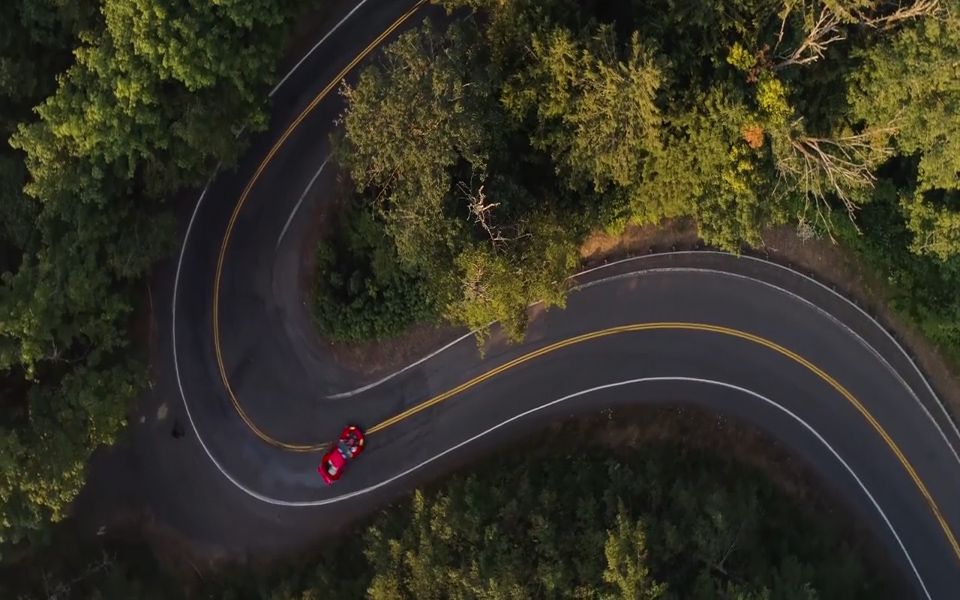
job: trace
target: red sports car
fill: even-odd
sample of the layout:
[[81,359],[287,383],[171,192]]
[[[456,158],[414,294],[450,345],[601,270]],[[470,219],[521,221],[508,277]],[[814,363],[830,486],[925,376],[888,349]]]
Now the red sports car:
[[362,452],[364,445],[364,434],[357,425],[349,425],[343,429],[337,442],[331,446],[321,459],[318,471],[326,484],[331,485],[341,477],[343,469],[347,462],[357,457]]

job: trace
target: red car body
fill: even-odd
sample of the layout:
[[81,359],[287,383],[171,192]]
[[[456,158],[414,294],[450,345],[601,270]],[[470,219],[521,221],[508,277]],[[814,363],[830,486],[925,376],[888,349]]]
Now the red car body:
[[328,486],[340,479],[344,468],[348,462],[359,456],[363,449],[365,437],[362,431],[357,425],[348,425],[341,433],[337,442],[333,444],[322,457],[318,469],[320,476]]

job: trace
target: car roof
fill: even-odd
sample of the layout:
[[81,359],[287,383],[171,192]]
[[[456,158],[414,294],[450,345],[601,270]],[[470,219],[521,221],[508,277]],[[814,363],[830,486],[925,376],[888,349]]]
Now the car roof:
[[331,463],[339,469],[344,465],[346,461],[339,451],[335,449],[325,456],[325,460]]

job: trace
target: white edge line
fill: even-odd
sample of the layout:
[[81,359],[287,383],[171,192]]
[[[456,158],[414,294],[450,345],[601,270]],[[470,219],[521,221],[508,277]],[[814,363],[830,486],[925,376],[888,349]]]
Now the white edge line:
[[960,466],[960,454],[949,440],[947,434],[915,392],[892,365],[887,361],[885,357],[856,332],[834,315],[798,294],[774,284],[746,275],[708,268],[686,267],[659,267],[624,273],[586,283],[573,289],[578,291],[622,279],[642,276],[646,273],[681,272],[706,273],[749,281],[775,290],[807,306],[833,323],[856,341],[878,360],[909,394],[938,432],[947,447],[953,455],[956,461]]
[[224,469],[214,456],[206,444],[193,418],[182,383],[180,373],[177,346],[176,325],[177,303],[180,275],[189,237],[197,215],[212,182],[221,168],[219,163],[211,175],[195,206],[188,224],[178,261],[175,276],[172,304],[172,333],[173,359],[178,389],[190,424],[202,448],[209,459],[223,476],[237,488],[262,501],[270,503],[272,500],[247,488]]
[[361,387],[353,389],[348,391],[325,396],[324,399],[342,399],[354,396],[378,386],[425,362],[467,339],[474,337],[477,331],[471,331],[457,338],[438,349],[399,370],[392,373],[378,380]]
[[933,600],[913,560],[899,535],[873,495],[852,468],[828,442],[810,424],[782,405],[752,390],[724,382],[692,377],[668,376],[640,378],[605,384],[576,392],[551,401],[513,416],[391,477],[371,486],[332,498],[312,501],[289,501],[274,499],[247,488],[230,475],[211,455],[190,417],[190,421],[204,449],[214,464],[227,479],[241,490],[256,499],[272,505],[288,507],[314,507],[334,504],[367,494],[386,486],[499,429],[530,415],[566,401],[600,391],[643,383],[683,381],[718,386],[744,393],[760,400],[788,415],[816,438],[837,460],[853,478],[877,511],[896,541],[928,600]]
[[[658,267],[637,271],[633,271],[591,281],[571,288],[569,292],[578,291],[619,280],[641,276],[647,273],[678,272],[709,273],[753,282],[772,289],[806,305],[815,312],[820,314],[844,331],[877,359],[880,363],[899,383],[922,411],[938,433],[959,466],[960,454],[951,442],[943,428],[914,390],[884,356],[855,331],[830,312],[798,294],[775,284],[750,276],[717,269],[690,267]],[[473,336],[475,332],[469,332],[432,353],[377,381],[351,391],[328,396],[327,399],[340,399],[353,396],[374,388],[445,351],[451,347]]]
[[[815,279],[796,270],[774,262],[747,255],[741,255],[740,258],[772,265],[814,283],[855,308],[890,339],[912,366],[939,407],[956,436],[960,440],[960,429],[945,406],[913,359],[894,336],[871,315],[844,295]],[[352,396],[375,387],[421,363],[422,363],[476,334],[472,331],[396,372],[368,385],[349,391],[327,396],[328,399],[339,399]],[[362,0],[352,9],[305,54],[276,85],[268,95],[271,99],[281,87],[306,60],[315,51],[359,10],[368,0]],[[627,262],[667,254],[682,255],[700,253],[734,256],[728,253],[706,250],[680,251],[630,257],[601,265],[572,274],[568,279],[577,278],[592,272]],[[220,166],[218,165],[203,191],[194,212],[194,216]],[[276,245],[279,246],[293,215],[291,215]],[[192,216],[184,241],[184,247],[193,221]],[[311,186],[319,173],[317,172],[307,189]],[[176,296],[177,280],[175,284],[174,300]],[[880,354],[868,344],[875,354]],[[956,456],[956,450],[948,443]],[[298,207],[303,200],[302,195]],[[179,278],[179,263],[177,276]]]
[[629,257],[585,270],[571,277],[579,277],[585,274],[605,268],[632,261],[656,256],[671,255],[684,255],[705,254],[730,256],[772,266],[813,283],[854,308],[887,337],[908,361],[939,408],[958,439],[960,439],[960,429],[943,402],[916,363],[900,342],[875,318],[863,308],[849,298],[829,286],[806,274],[776,262],[748,255],[735,255],[725,252],[709,250],[688,250],[665,253]]
[[[178,261],[174,285],[172,307],[172,339],[174,363],[178,387],[189,421],[205,453],[218,470],[234,485],[255,498],[267,502],[271,499],[249,490],[229,474],[219,463],[206,445],[192,417],[180,377],[176,338],[176,309],[180,274],[189,236],[199,209],[209,188],[221,165],[217,164],[200,196],[189,221]],[[795,270],[776,263],[743,254],[742,258],[772,265],[816,284],[854,307],[888,337],[910,363],[940,408],[959,439],[960,431],[945,406],[913,359],[887,329],[861,307],[842,294],[819,281]],[[770,400],[745,388],[739,389],[779,408],[798,421],[819,439],[852,475],[881,515],[895,537],[928,599],[930,595],[905,547],[886,516],[870,493],[849,466],[815,430],[791,412]],[[362,0],[312,47],[276,85],[267,95],[271,99],[283,85],[308,58],[368,1]],[[475,334],[473,330],[403,369],[378,381],[353,391],[327,396],[332,399],[346,397],[375,387],[397,375],[441,353]],[[462,443],[427,461],[430,462],[512,421],[531,413],[574,396],[569,396],[521,414]],[[580,277],[591,272],[626,262],[665,254],[660,254],[632,257],[608,263],[574,274],[570,278]],[[705,253],[730,255],[727,253],[712,251],[679,251],[670,254],[682,254]],[[293,216],[293,212],[278,240],[278,246]],[[610,384],[606,387],[640,382],[640,379],[620,384]],[[426,462],[394,478],[398,478],[426,464]],[[304,196],[320,172],[319,170],[305,191]],[[711,382],[717,385],[737,387],[719,382]],[[928,416],[933,419],[925,405],[921,404]],[[948,443],[955,456],[957,451]],[[877,355],[876,350],[867,344]],[[303,200],[302,195],[297,208]],[[385,485],[391,480],[378,485]],[[578,394],[589,393],[589,390]]]
[[[872,316],[857,304],[842,294],[819,281],[794,269],[773,262],[748,255],[741,255],[737,257],[774,266],[814,283],[855,308],[890,339],[912,366],[939,407],[956,436],[960,440],[960,429],[947,410],[942,400],[936,393],[916,363],[895,337]],[[352,396],[371,389],[416,366],[430,359],[474,335],[477,331],[471,331],[398,371],[370,384],[349,391],[326,396],[329,399],[340,399]],[[307,59],[315,51],[365,4],[368,0],[362,0],[313,46],[276,85],[268,95],[271,99],[280,88]],[[679,251],[646,255],[626,258],[587,269],[570,276],[568,279],[580,277],[589,273],[631,261],[668,254],[680,255],[701,253],[734,256],[728,253],[708,250],[699,250],[695,251]],[[218,165],[203,191],[198,202],[197,209],[220,166]],[[277,243],[277,247],[291,221],[292,214]],[[187,237],[193,222],[192,217],[187,232]],[[174,300],[178,279],[175,283]],[[956,450],[949,444],[954,452],[956,457]],[[874,353],[879,353],[870,346]],[[177,348],[174,344],[174,355]]]
[[172,338],[174,365],[178,388],[188,419],[200,445],[211,462],[229,482],[252,498],[273,505],[289,507],[304,507],[328,505],[369,493],[400,479],[449,454],[513,422],[562,402],[594,392],[638,383],[662,381],[689,381],[715,385],[740,391],[757,398],[780,410],[798,422],[819,440],[850,474],[878,512],[899,545],[926,597],[931,600],[931,596],[903,542],[877,501],[846,461],[837,453],[815,429],[790,410],[771,400],[751,390],[723,382],[687,377],[658,377],[634,379],[595,387],[568,395],[514,416],[390,478],[370,487],[333,498],[315,501],[287,501],[275,499],[248,488],[228,472],[214,456],[205,442],[193,418],[181,381],[176,340],[176,313],[179,279],[188,239],[200,207],[216,173],[216,169],[200,196],[189,221],[177,265],[174,285],[172,307]]
[[328,163],[331,157],[328,155],[308,183],[300,196],[298,201],[289,216],[277,240],[275,248],[278,249],[289,228],[295,215],[299,210],[305,198],[316,181]]
[[[747,255],[735,255],[724,252],[708,250],[688,250],[644,255],[625,258],[584,270],[569,276],[567,280],[579,278],[587,274],[629,262],[672,255],[685,255],[704,254],[719,255],[744,259],[772,266],[815,284],[856,309],[887,337],[908,361],[919,377],[955,435],[960,441],[960,429],[947,410],[942,400],[936,393],[929,382],[910,355],[892,334],[860,306],[844,295],[821,282],[796,270],[774,262]],[[374,382],[355,389],[326,396],[325,399],[341,399],[353,396],[378,386],[411,369],[433,358],[476,334],[477,330],[473,330],[400,369]],[[860,337],[863,344],[879,357],[879,352]],[[898,378],[916,398],[916,392],[897,374]],[[805,299],[805,302],[817,307],[826,314],[833,314]],[[953,445],[948,443],[956,457],[957,452]],[[576,286],[567,291],[575,291],[584,286]],[[757,282],[766,283],[759,279],[747,277]],[[932,418],[925,406],[921,403],[928,415]],[[884,358],[884,363],[893,368]],[[777,288],[782,289],[772,284],[767,284]]]
[[[177,346],[176,325],[177,303],[180,275],[187,245],[196,217],[210,187],[223,165],[218,163],[209,177],[207,182],[197,201],[188,223],[177,264],[173,291],[172,306],[172,341],[175,372],[178,387],[190,425],[194,431],[201,446],[210,460],[217,468],[233,485],[259,500],[270,502],[269,498],[260,495],[248,489],[226,471],[214,456],[204,441],[194,421],[182,384],[180,373]],[[268,99],[273,97],[282,86],[306,60],[315,51],[365,4],[368,0],[362,0],[315,44],[274,87],[268,94]],[[242,128],[234,137],[239,137],[246,128]]]
[[[176,339],[176,313],[179,279],[188,239],[200,207],[213,180],[221,167],[218,163],[200,196],[189,221],[176,270],[172,306],[172,337],[174,364],[178,387],[189,421],[204,451],[215,466],[232,484],[253,497],[264,502],[292,506],[308,506],[312,504],[285,503],[271,499],[246,488],[223,468],[206,445],[193,419],[181,382]],[[854,307],[888,337],[913,367],[959,438],[960,431],[942,402],[913,359],[887,329],[861,307],[842,294],[819,281],[786,266],[747,255],[738,257],[775,266],[816,284]],[[821,441],[855,479],[883,519],[899,544],[927,598],[931,597],[902,541],[872,495],[850,467],[828,443],[808,424],[787,409],[752,391],[725,383],[701,380],[701,382],[733,388],[754,396],[778,408],[799,422]],[[513,417],[374,487],[341,497],[343,499],[381,487],[515,420],[568,399],[603,389],[641,382],[645,380],[633,380],[582,391],[560,399]],[[271,98],[308,58],[368,1],[361,0],[291,68],[269,93],[267,98]],[[352,391],[328,396],[332,399],[350,396],[372,388],[429,359],[474,335],[473,330],[434,352],[381,380]],[[623,259],[581,271],[569,277],[574,278],[622,263],[665,254],[661,253]],[[277,243],[278,247],[305,195],[326,164],[326,160],[314,176],[287,222]],[[684,254],[705,253],[729,255],[728,253],[712,251],[680,251],[669,254]],[[928,417],[932,417],[924,404],[920,403]],[[320,502],[328,504],[339,500],[335,498]],[[879,353],[860,338],[875,354]],[[948,447],[958,456],[949,442]]]
[[[960,438],[960,429],[951,417],[944,404],[914,360],[893,335],[872,316],[857,304],[842,294],[817,280],[794,269],[789,268],[775,262],[748,255],[742,255],[738,257],[775,266],[816,284],[854,307],[888,337],[910,363],[920,377],[930,394],[936,401],[955,434]],[[266,96],[271,99],[283,85],[323,43],[341,27],[368,1],[361,0],[315,44],[297,62]],[[330,399],[346,398],[375,387],[458,344],[476,333],[471,331],[415,362],[392,374],[372,383],[356,389],[326,396]],[[733,256],[728,253],[709,250],[683,250],[672,252],[635,256],[618,260],[581,271],[572,275],[568,279],[579,277],[603,269],[627,262],[667,254],[719,254]],[[212,174],[197,203],[197,209],[213,179]],[[278,247],[290,222],[289,218],[283,232],[277,242]],[[316,178],[316,174],[307,187],[308,190]],[[176,282],[174,282],[174,298],[176,298]],[[214,176],[219,169],[219,164],[214,171]],[[191,227],[187,226],[187,237]],[[193,220],[191,216],[190,226],[192,226]],[[303,202],[302,195],[299,202]],[[186,245],[186,236],[183,243]],[[173,352],[176,353],[176,345]],[[297,207],[301,206],[298,201]]]
[[272,98],[281,87],[308,58],[315,51],[365,4],[368,0],[362,0],[345,16],[313,46],[275,86],[268,94],[268,98]]

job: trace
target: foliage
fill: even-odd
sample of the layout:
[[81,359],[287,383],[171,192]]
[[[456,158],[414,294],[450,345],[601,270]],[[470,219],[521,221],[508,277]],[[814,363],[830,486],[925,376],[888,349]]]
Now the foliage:
[[909,191],[899,189],[891,178],[882,178],[878,184],[873,201],[863,209],[858,220],[862,231],[862,236],[850,228],[840,229],[842,241],[859,251],[866,260],[886,280],[895,307],[915,322],[923,333],[942,348],[955,360],[960,360],[960,297],[957,292],[960,287],[960,259],[956,256],[943,260],[927,254],[916,254],[904,250],[911,242],[913,234],[900,208],[902,202],[909,201]]
[[[470,475],[455,477],[431,492],[417,491],[410,500],[380,516],[364,535],[366,596],[374,600],[449,598],[598,598],[815,598],[819,597],[874,598],[882,589],[847,543],[839,541],[837,524],[817,518],[782,494],[767,479],[736,464],[669,446],[646,448],[642,454],[619,458],[594,450],[496,463]],[[336,582],[324,578],[322,583],[304,582],[299,590],[305,598],[320,593],[344,596]],[[345,578],[348,585],[358,585],[353,578]]]
[[960,145],[960,70],[960,15],[958,3],[946,1],[937,17],[914,20],[855,54],[861,65],[848,76],[850,116],[870,127],[889,122],[896,126],[891,138],[896,152],[879,171],[880,179],[874,197],[876,206],[865,207],[859,220],[864,236],[845,235],[846,242],[861,252],[889,282],[896,307],[916,322],[921,330],[956,359],[960,359],[960,308],[956,297],[960,284],[960,202]]
[[104,0],[59,1],[13,0],[0,7],[0,131],[11,140],[0,152],[0,380],[27,379],[22,393],[4,398],[5,415],[0,424],[0,438],[5,446],[0,503],[0,542],[16,542],[51,520],[59,520],[82,485],[86,461],[97,446],[114,442],[127,409],[147,381],[144,367],[131,360],[129,326],[140,279],[173,247],[173,217],[164,200],[179,189],[200,183],[217,161],[232,162],[243,146],[240,130],[255,130],[265,124],[264,98],[285,26],[297,7],[296,1]]
[[479,60],[468,28],[452,28],[448,41],[426,23],[422,29],[404,34],[386,49],[383,67],[371,67],[364,71],[355,87],[345,86],[342,92],[349,105],[342,120],[348,145],[342,158],[361,191],[370,191],[404,264],[428,266],[447,257],[457,232],[457,224],[444,213],[444,204],[454,182],[449,170],[463,161],[481,173],[488,161],[494,134],[499,128],[497,111],[489,106],[489,83],[483,73],[474,79]]
[[[403,35],[387,49],[383,66],[366,69],[355,87],[345,86],[343,93],[349,104],[343,116],[344,130],[341,158],[369,208],[374,210],[394,245],[399,264],[426,287],[428,304],[460,323],[482,329],[500,319],[514,338],[523,330],[525,306],[537,300],[556,301],[575,256],[573,245],[558,234],[557,220],[546,210],[538,216],[527,211],[533,200],[517,166],[505,151],[513,130],[496,97],[500,79],[478,41],[476,24],[469,20],[440,33],[430,25]],[[367,332],[376,328],[377,313],[368,312]],[[326,280],[329,263],[323,264],[317,279]]]
[[[575,251],[586,233],[599,228],[614,232],[629,223],[655,224],[666,218],[693,217],[706,243],[736,252],[745,244],[760,246],[765,227],[795,221],[800,229],[848,238],[850,223],[874,198],[880,168],[915,154],[921,163],[910,181],[900,182],[904,222],[916,234],[910,248],[948,260],[960,240],[957,216],[957,87],[958,11],[932,0],[896,4],[878,0],[824,1],[730,0],[703,3],[684,0],[578,3],[567,0],[441,0],[448,12],[467,16],[443,30],[433,26],[403,36],[388,48],[381,64],[367,68],[355,87],[347,87],[340,157],[358,185],[358,198],[376,210],[403,264],[413,266],[441,316],[479,329],[497,319],[513,339],[523,334],[527,305],[541,299],[561,303],[564,277],[575,267]],[[551,223],[549,241],[534,239],[536,223]],[[544,243],[557,249],[549,262],[539,260]]]
[[134,598],[145,600],[157,600],[182,597],[182,586],[158,568],[157,560],[145,545],[132,543],[92,543],[88,541],[78,542],[78,534],[68,528],[58,528],[50,545],[18,558],[15,562],[0,566],[0,597],[26,600],[83,598],[93,600],[112,600],[124,598]]
[[478,244],[463,251],[457,258],[457,270],[463,274],[462,298],[449,304],[447,313],[450,318],[484,334],[492,322],[499,322],[509,338],[516,341],[522,339],[526,323],[526,309],[533,301],[543,301],[547,306],[564,304],[565,278],[578,261],[576,250],[559,224],[542,217],[529,224],[528,236],[508,252],[499,252],[485,244]]
[[620,507],[617,514],[615,527],[609,531],[604,546],[604,553],[606,560],[606,567],[603,573],[604,582],[612,584],[619,594],[609,596],[628,599],[651,600],[665,596],[668,587],[655,581],[650,572],[644,523],[641,521],[631,522],[625,514],[627,509]]
[[436,312],[426,294],[426,285],[399,262],[395,247],[371,214],[361,208],[354,208],[337,225],[331,238],[321,243],[316,252],[318,278],[314,295],[314,318],[322,334],[335,341],[357,341],[380,338],[398,333],[411,324],[434,317]]
[[646,46],[635,31],[623,58],[619,56],[617,39],[612,27],[602,26],[587,40],[575,40],[571,31],[561,28],[532,36],[530,64],[511,79],[503,93],[503,100],[517,119],[523,121],[528,113],[534,112],[538,126],[532,133],[532,144],[550,155],[560,175],[576,188],[591,184],[598,193],[613,185],[628,187],[640,181],[644,158],[658,150],[661,115],[655,101],[661,78],[652,50]]
[[[265,118],[260,93],[269,80],[284,17],[290,9],[290,2],[225,2],[213,4],[187,0],[103,0],[104,27],[98,32],[84,32],[74,53],[77,61],[60,77],[57,91],[37,108],[38,121],[20,126],[12,144],[25,150],[32,179],[27,192],[49,203],[66,196],[101,205],[105,200],[96,180],[136,181],[147,195],[158,196],[201,181],[211,160],[232,161],[240,147],[235,134],[243,127],[261,128]],[[258,44],[248,44],[251,31],[258,33]],[[79,162],[76,171],[62,165]],[[65,169],[76,178],[64,179]]]
[[450,598],[503,599],[550,598],[600,599],[743,598],[747,599],[882,598],[896,594],[880,565],[866,565],[860,553],[868,541],[854,535],[834,505],[786,494],[767,474],[705,449],[696,450],[673,441],[620,446],[616,452],[593,441],[569,442],[588,429],[563,429],[528,448],[513,448],[472,470],[416,492],[335,540],[326,540],[319,551],[261,571],[240,563],[190,585],[177,583],[157,569],[157,561],[131,547],[79,547],[64,542],[64,531],[54,547],[0,572],[0,596],[29,597],[57,586],[70,587],[74,598],[194,598],[308,600],[323,598],[367,598],[377,600]]
[[41,529],[45,523],[60,521],[64,516],[66,507],[79,492],[85,480],[86,463],[94,448],[113,443],[125,424],[124,414],[128,400],[138,392],[146,375],[137,366],[121,364],[107,368],[86,367],[72,371],[57,385],[36,385],[30,392],[25,425],[2,432],[3,460],[0,469],[0,513],[3,517],[3,526],[0,530],[0,542],[16,541]]
[[894,141],[902,156],[919,155],[919,163],[914,192],[902,202],[909,228],[915,235],[913,249],[946,260],[960,253],[960,208],[950,200],[960,194],[960,14],[954,6],[942,19],[922,19],[860,53],[863,64],[850,78],[851,111],[854,117],[870,125],[885,122],[896,122],[897,130]]
[[[588,444],[570,453],[551,443],[547,452],[514,452],[510,461],[499,458],[467,475],[455,476],[380,513],[372,522],[328,544],[318,553],[260,575],[245,565],[208,578],[188,596],[231,599],[311,600],[326,597],[382,600],[453,598],[525,599],[530,598],[626,599],[717,598],[880,598],[894,595],[885,576],[869,569],[859,554],[863,544],[848,541],[842,517],[786,496],[766,475],[715,454],[662,442],[616,453]],[[77,597],[178,597],[170,579],[159,573],[154,562],[132,550],[107,549],[51,559],[40,556],[0,584],[0,593],[29,592],[53,582],[67,582]]]
[[[590,230],[693,216],[706,242],[730,250],[762,242],[763,229],[771,224],[812,220],[860,249],[899,283],[899,305],[931,335],[954,349],[960,320],[956,305],[960,91],[957,71],[960,30],[956,0],[881,1],[667,0],[580,3],[573,0],[444,0],[442,4],[467,16],[446,27],[428,25],[402,35],[342,93],[346,102],[338,158],[356,185],[356,208],[340,236],[318,251],[316,319],[331,337],[354,340],[393,334],[412,320],[438,315],[479,329],[499,320],[513,339],[522,335],[530,303],[562,304],[567,275],[576,267],[578,246]],[[142,277],[171,247],[173,219],[165,200],[177,190],[199,183],[214,163],[235,161],[248,133],[266,124],[263,99],[284,30],[300,0],[13,0],[0,7],[0,130],[11,143],[0,148],[0,374],[4,395],[0,538],[14,542],[63,513],[83,481],[83,463],[97,445],[113,441],[145,377],[143,367],[131,359],[129,327]],[[861,213],[862,239],[834,211],[854,217]],[[615,568],[624,586],[643,569]],[[636,520],[627,520],[623,530],[637,549]]]
[[661,218],[695,215],[703,238],[708,242],[727,249],[737,250],[744,242],[759,243],[762,226],[786,219],[785,209],[771,198],[773,185],[769,176],[770,167],[763,149],[753,149],[744,137],[742,127],[757,120],[743,95],[735,89],[717,88],[701,97],[693,109],[670,117],[670,136],[664,144],[665,150],[652,162],[650,179],[640,189],[633,202],[634,220],[641,223],[657,223]]

